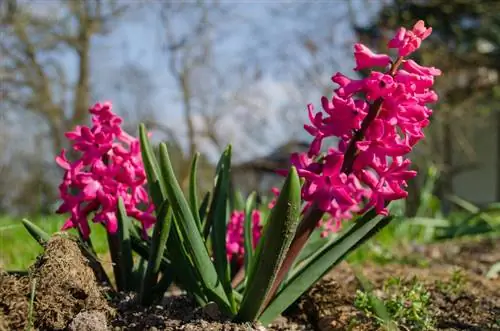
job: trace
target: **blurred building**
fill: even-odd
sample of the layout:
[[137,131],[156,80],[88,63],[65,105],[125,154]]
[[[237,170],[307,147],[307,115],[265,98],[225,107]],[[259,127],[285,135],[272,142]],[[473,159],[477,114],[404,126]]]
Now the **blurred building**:
[[453,180],[453,190],[456,195],[471,202],[481,205],[487,204],[496,201],[500,201],[500,108],[495,112],[491,112],[486,123],[476,128],[472,136],[470,143],[475,153],[475,161],[471,163],[470,168],[466,169],[455,176]]

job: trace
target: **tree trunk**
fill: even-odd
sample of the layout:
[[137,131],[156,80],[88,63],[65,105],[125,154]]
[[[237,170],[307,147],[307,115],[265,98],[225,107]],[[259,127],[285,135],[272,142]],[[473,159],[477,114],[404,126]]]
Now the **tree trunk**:
[[72,127],[77,124],[83,124],[86,118],[89,105],[90,93],[89,88],[90,66],[90,39],[88,33],[88,29],[82,25],[80,35],[80,49],[77,50],[79,59],[79,73],[76,91],[74,107],[74,112],[71,120],[68,126]]

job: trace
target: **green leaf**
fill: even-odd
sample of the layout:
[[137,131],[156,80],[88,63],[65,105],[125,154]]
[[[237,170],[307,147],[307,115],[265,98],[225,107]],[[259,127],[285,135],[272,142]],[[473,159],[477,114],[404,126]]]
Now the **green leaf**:
[[214,251],[214,255],[215,267],[220,280],[229,299],[232,303],[232,291],[229,266],[227,261],[226,244],[226,240],[227,222],[229,217],[228,213],[228,209],[230,186],[231,147],[231,146],[228,146],[222,155],[218,163],[217,170],[215,178],[216,182],[213,193],[213,197],[208,217],[209,223],[212,224],[212,247]]
[[152,147],[147,134],[144,124],[140,124],[139,129],[141,151],[142,159],[144,166],[147,178],[147,182],[148,188],[156,210],[156,214],[158,215],[160,207],[166,198],[166,189],[164,186],[164,182],[160,180],[161,178],[161,171],[157,161]]
[[262,237],[258,245],[253,262],[248,271],[247,285],[245,290],[240,309],[236,318],[237,321],[255,321],[258,317],[263,308],[266,297],[275,279],[277,273],[282,263],[294,236],[298,224],[301,202],[301,198],[300,194],[301,188],[299,178],[295,167],[292,167],[285,182],[276,204],[272,210],[264,228]]
[[[150,247],[151,243],[144,240],[139,237],[131,236],[131,245],[133,250],[142,258],[146,260],[149,260],[150,254]],[[171,264],[171,263],[164,255],[161,260],[161,270],[164,270],[170,268]]]
[[22,219],[22,221],[23,225],[32,237],[42,246],[44,246],[46,242],[50,241],[50,235],[37,226],[33,223],[26,219]]
[[145,271],[147,267],[148,260],[144,258],[141,256],[138,262],[137,267],[133,272],[134,292],[140,292],[145,273]]
[[161,261],[163,257],[170,232],[172,217],[172,210],[167,200],[165,200],[160,209],[153,232],[148,263],[140,293],[140,300],[142,305],[149,305],[154,298],[152,289],[156,285],[161,266]]
[[244,245],[245,253],[244,257],[245,265],[245,270],[249,271],[253,255],[253,247],[252,222],[252,213],[255,208],[256,196],[256,192],[252,192],[247,199],[245,206],[245,211],[244,234]]
[[89,262],[89,264],[94,271],[97,279],[101,283],[107,284],[111,287],[112,282],[111,282],[94,250],[89,245],[90,241],[84,241],[80,236],[77,241],[78,245],[82,249],[82,253],[86,258]]
[[199,209],[199,217],[202,223],[202,235],[203,233],[205,239],[207,238],[210,230],[209,225],[206,218],[207,214],[207,210],[210,202],[210,198],[211,196],[209,191],[205,194]]
[[327,244],[330,241],[326,238],[322,238],[321,235],[322,230],[320,229],[314,231],[308,240],[306,244],[298,256],[295,265],[298,265],[302,263],[312,256],[315,253]]
[[198,192],[197,187],[197,166],[199,158],[200,153],[194,153],[193,159],[191,167],[189,187],[189,201],[192,213],[195,220],[198,226],[200,232],[201,234],[202,228],[199,212]]
[[122,198],[120,197],[118,200],[117,216],[118,224],[118,233],[117,231],[119,246],[119,251],[116,257],[116,261],[112,261],[115,263],[120,264],[121,273],[120,277],[125,290],[133,290],[133,278],[132,274],[133,268],[133,261],[131,244],[130,237],[130,232],[129,230],[131,226],[130,220],[126,213]]
[[175,224],[185,242],[186,247],[194,263],[196,270],[200,273],[202,283],[210,299],[214,300],[219,306],[223,310],[230,312],[232,311],[230,304],[218,276],[204,243],[203,239],[199,231],[195,220],[178,182],[175,177],[169,157],[166,144],[160,143],[160,163],[161,171],[168,198],[173,210]]
[[197,302],[202,306],[208,303],[208,300],[205,293],[205,288],[202,283],[202,277],[198,271],[183,240],[180,236],[181,229],[180,231],[176,222],[173,223],[177,230],[172,232],[171,236],[167,245],[170,249],[170,257],[172,260],[172,265],[175,265],[175,271],[172,276],[177,284],[179,285],[195,296]]
[[173,281],[173,276],[174,276],[173,272],[167,272],[169,271],[162,273],[162,276],[158,282],[155,286],[152,291],[156,296],[161,297],[164,295],[164,294],[169,288]]
[[245,206],[245,201],[241,191],[238,190],[234,188],[232,188],[231,191],[232,192],[231,197],[231,210],[244,210]]
[[384,227],[389,224],[392,217],[377,217],[375,211],[371,210],[361,218],[355,221],[354,225],[344,234],[337,239],[334,239],[330,244],[326,245],[301,267],[292,274],[287,284],[278,292],[270,303],[263,312],[259,319],[264,325],[268,324],[328,272],[334,266],[344,259],[349,253],[358,247]]

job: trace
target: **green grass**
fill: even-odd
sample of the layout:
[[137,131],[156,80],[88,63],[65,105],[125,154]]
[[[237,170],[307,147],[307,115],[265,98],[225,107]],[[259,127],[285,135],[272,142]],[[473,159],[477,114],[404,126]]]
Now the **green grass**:
[[[0,268],[7,270],[25,270],[35,262],[37,256],[42,252],[42,248],[30,235],[21,222],[21,218],[4,217],[0,217]],[[108,251],[107,240],[105,230],[103,226],[99,224],[91,224],[92,233],[91,238],[97,254],[103,254]],[[28,219],[48,233],[52,234],[59,231],[64,221],[63,217],[54,216],[34,219]],[[74,230],[67,231],[76,235]]]

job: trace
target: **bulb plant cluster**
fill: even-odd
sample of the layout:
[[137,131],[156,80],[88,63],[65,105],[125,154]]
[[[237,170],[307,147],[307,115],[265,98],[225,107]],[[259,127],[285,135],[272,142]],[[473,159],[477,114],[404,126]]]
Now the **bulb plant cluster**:
[[[428,106],[439,99],[433,88],[435,77],[441,74],[439,69],[423,66],[409,58],[433,30],[419,20],[411,29],[400,28],[387,45],[396,55],[377,54],[361,43],[354,45],[355,71],[363,71],[364,78],[351,78],[341,73],[333,74],[332,81],[337,85],[332,96],[321,98],[321,109],[316,112],[312,104],[308,105],[309,122],[303,127],[313,138],[308,152],[290,154],[290,169],[275,169],[286,178],[281,188],[273,188],[274,199],[267,205],[257,204],[255,192],[243,200],[234,190],[231,181],[231,145],[224,150],[215,169],[213,188],[208,192],[199,192],[197,172],[199,154],[193,155],[187,191],[183,190],[174,173],[166,143],[154,148],[144,125],[139,126],[139,137],[133,137],[121,128],[123,120],[113,112],[111,103],[96,104],[89,110],[92,121],[90,127],[81,125],[65,135],[71,143],[71,151],[62,150],[55,161],[65,171],[59,189],[62,202],[57,212],[69,215],[62,229],[76,228],[83,248],[93,253],[89,221],[101,223],[107,230],[117,291],[134,291],[141,305],[149,305],[159,299],[173,282],[182,288],[202,306],[212,302],[235,321],[270,323],[334,266],[390,222],[389,202],[407,197],[406,182],[415,176],[408,154],[424,136],[423,130],[429,125],[432,109]],[[49,236],[27,220],[24,224],[41,243]],[[334,137],[338,143],[326,147],[325,140]],[[311,236],[318,230],[321,236]]]

